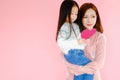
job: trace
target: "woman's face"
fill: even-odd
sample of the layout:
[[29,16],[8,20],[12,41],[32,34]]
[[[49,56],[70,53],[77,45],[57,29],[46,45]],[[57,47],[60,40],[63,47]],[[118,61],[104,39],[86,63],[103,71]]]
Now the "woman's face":
[[96,24],[97,18],[96,12],[92,9],[91,8],[87,10],[84,15],[82,19],[82,23],[84,27],[90,30],[93,29],[94,25]]
[[78,11],[78,7],[77,6],[73,6],[71,12],[70,19],[71,17],[71,22],[73,22],[77,19]]

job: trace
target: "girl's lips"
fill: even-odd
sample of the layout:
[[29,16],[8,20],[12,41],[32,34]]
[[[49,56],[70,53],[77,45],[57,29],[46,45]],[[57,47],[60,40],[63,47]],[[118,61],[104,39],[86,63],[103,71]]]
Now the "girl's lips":
[[87,26],[92,26],[92,24],[87,24]]

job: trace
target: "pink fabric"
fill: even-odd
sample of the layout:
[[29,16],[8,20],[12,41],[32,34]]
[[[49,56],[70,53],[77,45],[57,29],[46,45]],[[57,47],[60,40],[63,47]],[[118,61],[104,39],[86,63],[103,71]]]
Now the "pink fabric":
[[[91,66],[95,68],[96,70],[96,72],[94,74],[94,80],[101,80],[100,76],[99,69],[103,67],[105,58],[106,50],[106,40],[105,36],[101,33],[100,32],[96,32],[91,38],[90,36],[90,41],[89,45],[86,46],[85,51],[85,55],[93,61],[86,65],[87,66]],[[81,72],[80,68],[82,67],[74,65],[68,63],[68,62],[64,60],[66,65],[68,66],[66,67],[70,67],[76,69],[75,71],[74,69],[74,73],[76,74],[80,73],[79,74],[87,73],[85,72]],[[68,78],[69,76],[68,80],[74,80],[72,79],[71,79],[73,75],[74,74],[69,74]]]
[[86,29],[82,31],[81,36],[83,39],[88,39],[89,38],[96,33],[96,29],[93,29],[91,30]]

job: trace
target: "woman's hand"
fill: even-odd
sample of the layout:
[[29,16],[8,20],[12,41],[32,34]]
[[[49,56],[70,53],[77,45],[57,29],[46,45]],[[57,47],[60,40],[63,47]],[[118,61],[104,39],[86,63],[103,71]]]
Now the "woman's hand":
[[94,74],[96,70],[94,67],[90,66],[83,66],[80,70],[84,73],[90,74]]
[[75,67],[67,67],[69,73],[76,75],[79,75],[87,73],[88,74],[95,74],[93,73],[97,70],[95,69],[91,66],[77,66]]
[[68,65],[67,69],[70,74],[78,75],[79,73],[79,69],[78,71],[79,67],[80,66],[70,67]]

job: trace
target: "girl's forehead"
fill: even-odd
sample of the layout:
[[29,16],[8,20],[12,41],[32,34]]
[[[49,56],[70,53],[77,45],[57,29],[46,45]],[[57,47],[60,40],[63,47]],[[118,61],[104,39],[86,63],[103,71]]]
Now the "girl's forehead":
[[72,9],[72,11],[78,11],[78,7],[77,6],[73,6]]

